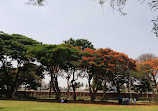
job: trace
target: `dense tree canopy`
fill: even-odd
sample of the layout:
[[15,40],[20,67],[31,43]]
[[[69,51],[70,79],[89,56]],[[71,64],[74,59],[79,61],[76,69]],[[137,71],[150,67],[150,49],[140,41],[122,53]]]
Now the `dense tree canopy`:
[[[3,90],[4,92],[6,89],[8,96],[10,96],[16,92],[17,88],[25,82],[26,83],[31,85],[32,83],[34,84],[33,81],[36,81],[39,78],[35,75],[38,73],[35,73],[37,70],[38,66],[32,66],[32,68],[33,68],[37,67],[36,69],[30,69],[35,71],[31,74],[32,73],[28,70],[27,76],[29,76],[29,74],[34,75],[32,78],[28,78],[22,79],[21,78],[26,72],[27,71],[23,69],[29,68],[31,60],[26,56],[28,56],[26,52],[31,46],[40,45],[40,43],[30,38],[28,38],[22,35],[16,34],[11,35],[1,32],[0,34],[1,50],[0,54],[0,58],[1,82],[1,87]],[[36,85],[34,85],[34,87],[36,90]],[[39,74],[40,75],[42,72]],[[31,79],[33,80],[30,80]]]
[[69,44],[75,47],[77,47],[82,50],[85,50],[87,48],[94,49],[94,47],[91,42],[86,39],[80,39],[74,40],[73,38],[69,38],[71,39],[64,41],[64,44]]
[[32,47],[28,52],[31,54],[33,54],[33,57],[37,59],[37,61],[41,63],[45,68],[46,71],[48,71],[51,77],[51,83],[54,93],[55,91],[56,100],[59,101],[60,101],[60,90],[58,84],[58,77],[60,76],[58,72],[60,71],[58,70],[64,70],[68,71],[73,65],[78,57],[78,49],[62,45],[50,45],[44,44],[46,45],[41,45],[36,47]]
[[82,52],[83,54],[83,56],[80,62],[81,62],[81,68],[87,72],[87,76],[89,85],[89,89],[91,94],[91,101],[94,101],[95,97],[95,93],[100,89],[100,85],[101,85],[104,79],[102,78],[109,78],[109,79],[116,87],[119,93],[120,93],[120,88],[125,82],[126,84],[127,79],[125,79],[127,74],[128,74],[127,71],[132,70],[134,70],[136,66],[135,64],[135,60],[128,58],[128,56],[122,53],[117,52],[112,50],[108,48],[95,50],[87,48]]
[[[121,92],[121,87],[125,85],[125,83],[127,87],[131,83],[131,79],[136,80],[134,88],[139,92],[147,92],[152,91],[153,95],[153,100],[156,96],[154,95],[158,94],[157,78],[158,70],[158,60],[156,55],[150,54],[143,54],[138,58],[137,62],[133,59],[128,57],[126,54],[115,51],[109,48],[101,49],[94,49],[93,45],[87,40],[83,39],[79,39],[75,40],[71,38],[71,39],[65,42],[65,44],[53,45],[43,44],[25,36],[17,34],[10,35],[2,32],[0,34],[0,93],[6,94],[6,96],[10,97],[16,94],[16,92],[20,86],[24,86],[26,88],[30,88],[36,90],[40,86],[42,78],[44,78],[44,72],[50,75],[50,93],[52,88],[55,94],[55,98],[59,103],[60,99],[60,91],[58,78],[61,76],[63,71],[66,76],[67,84],[71,83],[68,88],[72,87],[74,94],[74,100],[76,100],[75,90],[79,86],[79,82],[77,83],[75,77],[87,78],[91,101],[94,102],[98,90],[103,90],[105,93],[106,85],[107,83],[116,88],[119,95]],[[69,81],[71,76],[72,78],[71,82]]]

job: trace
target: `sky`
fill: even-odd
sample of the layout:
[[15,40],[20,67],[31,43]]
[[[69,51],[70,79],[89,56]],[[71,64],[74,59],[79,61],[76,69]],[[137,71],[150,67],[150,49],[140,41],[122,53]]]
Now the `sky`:
[[83,39],[87,39],[92,42],[95,48],[106,48],[108,47],[116,51],[121,52],[127,54],[130,58],[136,59],[140,55],[144,53],[152,53],[158,56],[158,38],[153,34],[152,29],[153,25],[151,22],[151,20],[156,18],[156,13],[158,12],[153,12],[149,6],[146,2],[142,4],[136,0],[129,0],[123,10],[128,14],[126,16],[122,16],[119,12],[113,10],[108,4],[108,2],[105,2],[104,9],[98,4],[98,0],[47,0],[47,3],[43,7],[27,5],[26,6],[27,0],[1,0],[0,5],[0,31],[10,34],[21,34],[36,40],[45,44],[59,44],[66,40],[70,38],[78,39],[82,38]]

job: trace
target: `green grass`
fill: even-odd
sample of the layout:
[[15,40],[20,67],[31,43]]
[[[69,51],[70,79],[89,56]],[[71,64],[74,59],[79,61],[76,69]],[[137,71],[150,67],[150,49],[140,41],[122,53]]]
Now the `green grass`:
[[106,105],[94,104],[90,104],[72,103],[54,103],[46,102],[28,101],[18,101],[4,100],[0,100],[0,111],[158,111],[158,106],[156,105],[125,105],[126,106],[120,105]]

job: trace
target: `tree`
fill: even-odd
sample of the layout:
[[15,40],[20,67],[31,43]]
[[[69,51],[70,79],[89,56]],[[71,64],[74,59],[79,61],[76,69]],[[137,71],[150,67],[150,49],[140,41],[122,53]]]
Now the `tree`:
[[56,101],[60,102],[60,90],[58,84],[58,77],[60,76],[58,72],[63,69],[63,70],[67,70],[72,63],[75,57],[74,56],[75,54],[73,53],[77,53],[77,48],[76,50],[69,47],[66,47],[62,45],[49,45],[43,44],[45,45],[41,45],[36,47],[31,48],[29,51],[30,54],[33,54],[33,56],[37,61],[41,63],[45,69],[50,74],[51,80],[51,85],[55,94],[55,97]]
[[128,84],[130,78],[129,76],[129,72],[130,70],[134,70],[136,66],[135,64],[135,60],[134,60],[130,58],[125,54],[117,52],[107,48],[108,49],[100,49],[100,51],[105,57],[103,58],[107,61],[104,62],[107,62],[106,75],[108,79],[113,85],[114,86],[117,88],[118,94],[120,93],[120,89],[122,85],[126,83]]
[[114,86],[116,86],[118,93],[120,93],[120,89],[123,84],[126,83],[127,79],[126,75],[127,71],[136,69],[135,68],[135,61],[132,59],[128,58],[128,56],[122,53],[117,52],[112,50],[108,48],[95,50],[87,48],[83,52],[83,56],[81,60],[81,67],[83,70],[87,72],[87,77],[88,79],[89,89],[92,103],[95,99],[95,96],[98,90],[101,89],[103,83],[104,85],[104,87],[107,80],[107,78],[112,82]]
[[[27,51],[29,47],[37,45],[41,44],[40,43],[32,39],[26,37],[22,35],[17,34],[13,34],[11,35],[1,32],[0,35],[0,39],[2,50],[1,48],[0,59],[1,73],[5,79],[4,78],[3,85],[3,86],[7,85],[6,89],[9,96],[10,97],[15,94],[17,89],[20,84],[20,80],[19,78],[20,72],[24,71],[22,69],[23,65],[30,62],[31,61],[27,56],[26,51]],[[15,66],[14,67],[13,62],[17,64],[17,66]]]
[[83,55],[80,62],[80,67],[86,72],[87,72],[85,76],[87,77],[88,81],[89,90],[90,92],[91,102],[94,102],[95,100],[95,98],[96,92],[100,89],[98,88],[99,84],[98,86],[99,80],[99,73],[97,73],[97,69],[96,64],[94,60],[96,59],[95,56],[97,53],[97,51],[89,48],[85,49],[82,53],[82,55]]
[[68,71],[65,72],[64,70],[60,70],[59,74],[60,72],[61,74],[60,73],[61,77],[62,77],[67,80],[67,97],[69,97],[70,85],[70,78],[72,74],[72,72],[68,70]]
[[135,60],[139,61],[137,62],[144,61],[144,62],[151,59],[155,59],[158,58],[157,56],[151,53],[146,53],[142,54]]
[[[149,72],[144,71],[147,70],[147,66],[150,66],[146,64],[147,62],[148,60],[148,62],[154,59],[157,59],[158,57],[155,55],[150,53],[146,53],[141,55],[137,58],[138,65],[137,66],[138,71],[137,69],[137,71],[133,73],[135,78],[136,78],[137,81],[140,81],[135,85],[136,91],[139,87],[139,91],[141,89],[140,93],[141,92],[144,92],[151,91],[152,88],[153,90],[153,81],[150,80],[153,80],[149,77],[151,76],[147,76]],[[152,89],[153,95],[153,100],[155,97],[155,93]],[[155,79],[155,77],[152,78]],[[147,84],[144,84],[145,83]]]
[[77,48],[79,52],[76,56],[77,56],[75,62],[72,64],[71,65],[67,71],[68,72],[67,79],[70,78],[71,74],[72,75],[71,86],[73,90],[74,97],[73,97],[75,101],[76,99],[76,91],[77,83],[76,81],[80,75],[81,78],[83,72],[84,71],[80,70],[79,65],[79,60],[81,59],[82,55],[80,53],[81,50],[85,50],[87,48],[94,49],[94,45],[93,47],[92,43],[85,39],[79,39],[75,40],[72,38],[68,39],[70,40],[64,41],[64,45],[70,47]]
[[[71,60],[69,65],[68,63],[67,66],[61,70],[63,77],[65,77],[67,81],[67,96],[69,96],[69,91],[70,87],[72,87],[74,96],[73,97],[74,100],[76,100],[76,92],[77,84],[76,80],[77,80],[81,73],[81,71],[79,69],[79,61],[81,57],[80,50],[79,48],[78,50],[78,47],[73,46],[69,44],[62,44],[62,46],[71,48],[76,51],[74,52],[76,53],[72,53],[71,57],[73,59]],[[71,77],[72,77],[71,83],[70,81],[69,81]]]
[[148,82],[150,85],[151,91],[152,89],[153,96],[153,100],[154,100],[156,95],[154,89],[155,86],[156,90],[158,95],[158,88],[156,80],[157,76],[158,66],[158,59],[149,59],[151,60],[143,61],[139,62],[137,65],[137,69],[139,73],[137,73],[141,75],[140,76],[148,80]]
[[19,78],[18,84],[20,85],[24,85],[26,89],[27,88],[37,90],[37,88],[41,86],[41,81],[44,77],[43,70],[44,70],[42,66],[39,66],[35,64],[31,63],[27,63],[25,64],[24,64],[20,73],[19,72],[19,76],[18,80]]

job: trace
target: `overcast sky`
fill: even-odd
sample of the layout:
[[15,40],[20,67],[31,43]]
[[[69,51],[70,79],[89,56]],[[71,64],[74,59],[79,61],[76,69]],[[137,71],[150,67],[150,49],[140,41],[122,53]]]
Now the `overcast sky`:
[[24,5],[28,0],[0,0],[0,31],[11,34],[15,33],[24,35],[28,37],[44,43],[51,44],[59,44],[71,37],[75,39],[82,38],[87,39],[92,42],[93,45],[97,48],[106,48],[108,47],[116,51],[122,52],[128,55],[132,58],[137,58],[140,54],[145,53],[152,53],[158,56],[158,38],[153,34],[152,29],[153,25],[151,22],[152,19],[156,18],[154,13],[151,11],[150,6],[145,3],[141,4],[138,0],[130,0],[125,7],[124,10],[128,14],[125,16],[121,16],[121,14],[116,11],[113,11],[109,5],[104,5],[104,13],[101,7],[98,3],[98,0],[47,0],[47,4],[43,7]]

